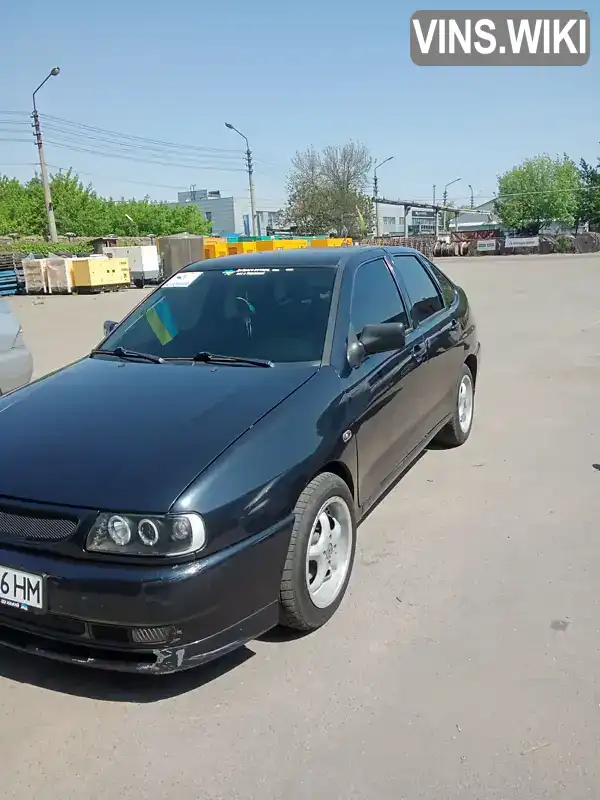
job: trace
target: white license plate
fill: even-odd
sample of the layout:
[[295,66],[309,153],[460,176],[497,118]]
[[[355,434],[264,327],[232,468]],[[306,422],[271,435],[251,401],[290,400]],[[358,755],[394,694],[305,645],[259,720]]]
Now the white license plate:
[[0,606],[4,605],[26,611],[31,610],[41,610],[45,608],[44,585],[44,578],[40,576],[11,569],[0,565]]

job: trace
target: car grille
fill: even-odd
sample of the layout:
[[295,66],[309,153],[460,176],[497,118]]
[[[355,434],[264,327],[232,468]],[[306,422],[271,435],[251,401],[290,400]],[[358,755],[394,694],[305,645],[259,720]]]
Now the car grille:
[[66,540],[73,534],[77,526],[77,522],[71,519],[48,517],[26,514],[0,509],[0,539],[24,542],[32,542],[36,541],[45,542]]

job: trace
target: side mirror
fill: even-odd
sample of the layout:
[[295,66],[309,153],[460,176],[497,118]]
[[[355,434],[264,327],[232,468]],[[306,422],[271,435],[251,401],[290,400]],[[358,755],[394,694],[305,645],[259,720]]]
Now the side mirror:
[[103,327],[104,333],[104,337],[106,337],[116,328],[119,323],[115,321],[108,320],[104,322]]
[[406,337],[405,326],[401,323],[381,323],[383,324],[366,325],[357,337],[357,341],[350,345],[348,355],[350,364],[353,368],[359,366],[367,356],[400,349],[405,345]]

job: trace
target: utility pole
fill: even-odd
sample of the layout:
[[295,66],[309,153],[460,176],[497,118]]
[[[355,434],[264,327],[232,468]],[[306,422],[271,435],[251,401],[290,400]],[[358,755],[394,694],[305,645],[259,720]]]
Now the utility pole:
[[56,76],[60,73],[60,67],[54,67],[48,75],[37,88],[33,93],[32,97],[33,101],[33,112],[32,116],[33,120],[34,136],[38,149],[40,165],[41,178],[43,187],[45,204],[48,220],[48,224],[50,241],[54,243],[58,242],[58,238],[53,205],[52,202],[50,184],[49,184],[39,117],[36,105],[36,94],[49,79]]
[[473,188],[471,184],[467,184],[470,190],[470,208],[474,210],[474,195]]
[[382,166],[393,159],[393,156],[391,156],[386,159],[378,164],[374,169],[374,180],[373,184],[374,196],[374,200],[376,223],[376,237],[379,238],[380,234],[380,229],[378,201],[378,183],[377,170]]
[[248,175],[252,223],[252,234],[255,238],[258,234],[258,231],[253,174],[253,167],[252,154],[247,137],[231,124],[232,123],[225,122],[225,126],[229,129],[234,131],[244,139],[246,143],[246,150],[245,154],[246,160],[246,167]]
[[[443,205],[445,210],[447,203],[447,194],[448,196],[447,190],[449,186],[461,180],[461,178],[456,178],[446,184],[444,188],[443,199]],[[447,212],[448,211],[444,210],[444,231],[448,230],[447,229]]]
[[376,237],[379,238],[380,232],[379,218],[378,199],[378,180],[376,170],[374,176],[373,186],[374,202],[375,213],[376,231]]

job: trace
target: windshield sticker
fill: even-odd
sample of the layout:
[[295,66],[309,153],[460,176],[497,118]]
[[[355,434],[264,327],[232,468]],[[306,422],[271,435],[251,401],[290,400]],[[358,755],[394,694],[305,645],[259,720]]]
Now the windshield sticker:
[[170,277],[166,282],[163,288],[169,288],[177,286],[182,287],[186,287],[190,285],[199,277],[204,273],[202,272],[180,272]]
[[178,332],[178,329],[173,319],[170,307],[165,297],[163,297],[145,312],[146,321],[162,346],[164,346],[174,339]]
[[235,271],[235,274],[239,276],[261,276],[271,272],[273,270],[266,268],[257,268],[255,269],[239,269]]

